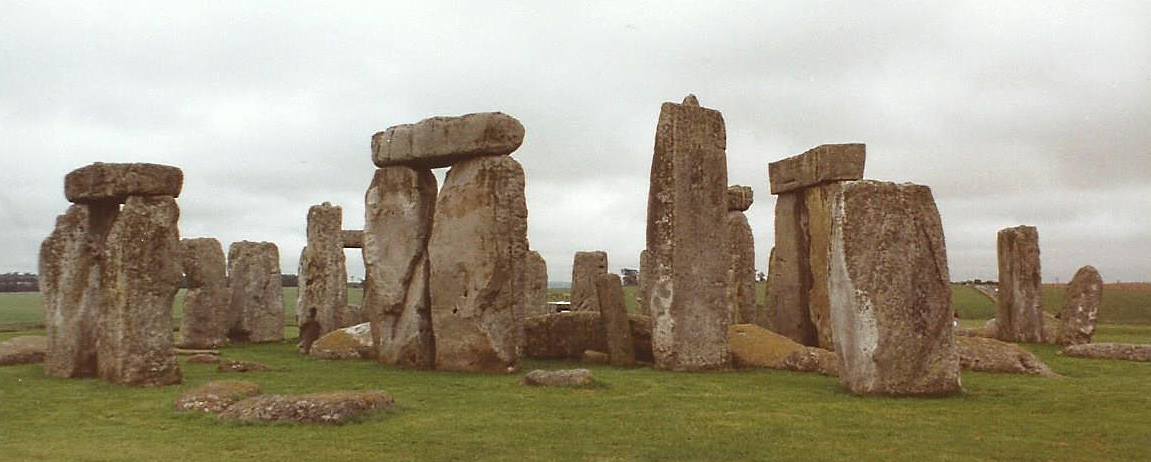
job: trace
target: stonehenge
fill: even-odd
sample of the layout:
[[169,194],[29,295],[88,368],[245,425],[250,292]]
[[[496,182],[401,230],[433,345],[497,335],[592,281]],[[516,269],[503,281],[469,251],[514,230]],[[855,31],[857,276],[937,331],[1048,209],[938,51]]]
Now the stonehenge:
[[667,102],[662,105],[657,126],[648,197],[646,250],[649,254],[651,274],[645,277],[645,302],[653,319],[653,347],[656,368],[675,371],[700,371],[726,368],[729,360],[727,334],[729,322],[726,299],[728,258],[715,258],[715,249],[728,249],[727,227],[715,225],[725,223],[727,212],[726,136],[723,115],[718,111],[702,107],[694,96],[690,95],[680,104]]
[[599,300],[596,291],[596,281],[602,275],[608,273],[608,261],[606,252],[600,251],[582,251],[576,253],[573,260],[571,295],[571,310],[576,311],[600,311]]
[[1061,322],[1054,342],[1063,345],[1073,345],[1091,343],[1095,331],[1099,308],[1102,301],[1102,295],[1103,281],[1098,271],[1092,266],[1084,266],[1077,271],[1067,288],[1063,308],[1059,317]]
[[619,367],[630,367],[636,364],[635,353],[624,296],[621,279],[617,274],[606,273],[598,275],[595,280],[596,290],[606,342],[611,365]]
[[187,288],[183,306],[183,317],[180,331],[182,338],[179,344],[182,348],[205,349],[217,348],[227,343],[227,326],[224,321],[228,316],[227,310],[229,306],[226,259],[220,242],[213,238],[181,239],[182,260],[181,260]]
[[301,256],[299,278],[299,298],[296,316],[298,325],[303,323],[309,310],[314,308],[321,335],[336,329],[358,323],[348,312],[347,277],[342,226],[342,208],[325,202],[321,204],[310,207],[307,216],[307,245]]
[[547,264],[544,258],[536,251],[532,250],[527,253],[524,270],[525,280],[525,304],[524,317],[547,314],[550,312],[548,304],[548,293],[549,295]]
[[74,204],[58,218],[55,229],[41,245],[39,261],[48,340],[44,368],[46,375],[65,378],[98,377],[112,383],[141,386],[159,386],[180,383],[183,376],[173,354],[172,316],[173,302],[181,281],[181,251],[178,225],[179,209],[175,201],[182,189],[183,175],[179,168],[152,164],[117,164],[97,163],[72,171],[65,178],[65,197]]
[[1020,226],[1000,230],[997,235],[999,287],[997,301],[996,338],[1009,342],[1040,343],[1044,341],[1044,324],[1041,303],[1041,276],[1039,242],[1037,228],[1030,226]]
[[269,242],[240,241],[231,244],[228,254],[229,301],[229,318],[225,320],[227,327],[229,340],[234,343],[252,342],[257,343],[282,341],[284,337],[285,316],[282,297],[282,287],[278,246]]
[[730,186],[727,192],[727,214],[726,221],[730,258],[727,276],[727,293],[726,300],[731,324],[756,324],[758,317],[756,300],[754,236],[744,212],[749,209],[753,201],[752,188],[744,186]]
[[427,169],[450,167],[464,160],[493,156],[511,155],[522,143],[526,132],[523,126],[516,118],[497,112],[471,114],[455,117],[435,117],[426,119],[414,124],[396,125],[374,135],[372,139],[372,159],[376,166],[381,168],[399,165]]

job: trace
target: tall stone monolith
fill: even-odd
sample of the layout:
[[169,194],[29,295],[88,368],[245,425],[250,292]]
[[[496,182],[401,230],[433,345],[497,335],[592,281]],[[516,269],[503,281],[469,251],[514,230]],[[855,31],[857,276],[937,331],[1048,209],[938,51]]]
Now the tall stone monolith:
[[429,169],[400,166],[378,168],[365,197],[365,227],[363,235],[363,253],[366,270],[363,307],[372,323],[377,359],[382,363],[415,368],[432,368],[435,363],[435,342],[431,314],[429,283],[430,272],[428,248],[436,206],[437,180]]
[[242,241],[231,244],[228,255],[229,311],[234,314],[236,323],[229,327],[228,337],[233,343],[252,342],[274,342],[283,341],[284,335],[285,315],[282,296],[282,286],[278,246],[269,242],[256,242]]
[[721,112],[699,106],[695,96],[689,95],[682,104],[666,103],[662,105],[657,127],[651,171],[647,221],[647,249],[651,257],[650,287],[647,302],[653,317],[653,351],[657,368],[678,371],[694,371],[726,368],[729,359],[727,336],[729,321],[726,300],[728,258],[715,258],[728,248],[726,221],[727,206],[726,133]]
[[1043,330],[1043,312],[1041,306],[1041,277],[1040,254],[1037,229],[1032,226],[1019,226],[1000,230],[997,235],[998,270],[999,278],[997,312],[997,327],[996,338],[1010,342],[1040,343],[1044,341]]
[[596,291],[596,281],[600,275],[608,274],[608,257],[606,252],[600,251],[583,251],[576,252],[573,260],[571,298],[571,311],[599,311],[599,303]]
[[621,280],[617,274],[605,273],[596,277],[596,293],[599,300],[600,316],[607,341],[607,347],[611,365],[619,367],[630,367],[636,364],[635,352]]
[[1103,281],[1098,271],[1092,266],[1084,266],[1078,270],[1066,290],[1063,309],[1060,315],[1060,324],[1055,342],[1064,345],[1071,345],[1091,343],[1095,332],[1099,308],[1102,301]]
[[[44,304],[47,341],[44,369],[48,376],[66,378],[95,377],[97,370],[97,337],[99,316],[103,309],[103,293],[100,289],[100,267],[103,239],[99,234],[106,234],[107,226],[118,211],[118,207],[104,210],[109,216],[94,218],[88,205],[72,205],[65,213],[57,218],[55,229],[41,245],[39,259],[39,282]],[[93,232],[92,224],[105,223],[104,233]]]
[[753,201],[752,188],[738,185],[729,187],[727,194],[727,213],[726,222],[728,237],[730,263],[727,276],[727,304],[732,323],[741,324],[757,324],[756,287],[754,237],[744,211],[749,209]]
[[222,246],[219,241],[213,238],[181,239],[181,261],[187,288],[183,303],[183,314],[180,331],[181,335],[180,346],[186,348],[201,349],[221,347],[227,343],[227,325],[229,301],[228,297],[226,259]]
[[545,259],[536,251],[529,251],[526,256],[524,273],[525,277],[525,316],[532,316],[549,314],[548,295],[549,294],[547,265]]
[[430,282],[433,326],[435,330],[436,368],[444,370],[492,372],[508,372],[518,369],[521,324],[516,315],[524,301],[522,272],[527,251],[527,217],[523,168],[513,158],[505,156],[473,157],[454,164],[448,174],[436,204],[434,224],[428,246],[431,268]]
[[298,276],[305,281],[300,283],[300,302],[297,306],[297,320],[303,319],[312,308],[316,309],[316,320],[320,325],[320,335],[346,326],[358,324],[359,319],[352,319],[348,312],[347,277],[342,226],[342,208],[326,202],[310,207],[307,216],[307,244],[302,263],[302,270]]

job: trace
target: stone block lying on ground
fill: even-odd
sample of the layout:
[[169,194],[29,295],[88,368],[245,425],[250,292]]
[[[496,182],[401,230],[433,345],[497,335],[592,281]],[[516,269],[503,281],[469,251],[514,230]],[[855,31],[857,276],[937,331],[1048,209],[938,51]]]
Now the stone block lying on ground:
[[992,338],[976,337],[957,337],[956,342],[959,353],[961,369],[971,371],[1037,375],[1047,377],[1059,377],[1049,367],[1033,354],[1015,344],[1000,341]]
[[361,359],[374,358],[375,354],[370,323],[363,323],[353,326],[336,330],[322,336],[312,345],[309,355],[315,357],[325,359]]
[[255,383],[244,381],[213,381],[184,393],[176,402],[176,408],[180,411],[191,411],[218,414],[239,401],[261,394],[261,386]]
[[222,420],[252,423],[289,422],[319,424],[343,424],[373,412],[392,408],[396,402],[390,395],[382,391],[337,391],[294,396],[288,395],[273,395],[257,396],[245,399],[229,407],[219,415]]
[[182,188],[183,174],[179,168],[163,165],[143,163],[96,163],[71,171],[65,178],[65,196],[72,203],[87,203],[104,201],[122,203],[130,196],[162,196],[179,197]]
[[[547,315],[528,317],[525,321],[525,342],[524,355],[530,358],[543,359],[581,359],[585,351],[590,350],[603,352],[608,350],[608,343],[601,319],[601,314],[597,312],[566,312]],[[651,325],[650,317],[629,313],[628,319],[636,360],[643,362],[652,362]]]
[[372,137],[373,162],[379,167],[402,165],[431,169],[451,166],[455,163],[473,157],[507,155],[516,150],[523,142],[525,130],[522,124],[515,118],[499,112],[469,114],[455,117],[432,117],[413,124],[396,125],[376,134]]
[[834,377],[838,372],[838,360],[833,352],[800,344],[787,337],[755,325],[747,324],[737,324],[729,326],[729,345],[733,365],[738,368],[765,368],[787,370],[802,372],[816,372]]
[[261,363],[237,360],[222,360],[216,369],[220,372],[238,372],[242,373],[249,372],[259,372],[269,370],[269,367]]
[[1061,355],[1073,357],[1097,359],[1107,359],[1146,362],[1151,362],[1151,344],[1094,343],[1068,346],[1059,351]]
[[47,348],[47,337],[43,336],[19,336],[0,343],[0,366],[10,365],[40,363],[44,361]]
[[523,384],[531,386],[562,387],[584,387],[594,385],[594,379],[591,372],[586,369],[572,369],[570,370],[558,370],[554,371],[534,370],[528,373],[523,380]]

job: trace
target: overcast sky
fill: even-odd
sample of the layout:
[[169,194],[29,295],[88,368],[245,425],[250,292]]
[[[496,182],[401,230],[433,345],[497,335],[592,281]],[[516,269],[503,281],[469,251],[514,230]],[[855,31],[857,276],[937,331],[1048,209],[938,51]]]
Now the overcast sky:
[[[1108,281],[1151,281],[1151,2],[816,2],[535,2],[363,2],[290,6],[285,2],[0,2],[0,271],[36,271],[38,246],[68,204],[63,195],[63,175],[90,162],[154,162],[180,166],[185,174],[180,228],[184,237],[215,236],[223,242],[266,239],[280,245],[283,271],[295,274],[309,205],[327,201],[344,206],[345,229],[363,227],[363,195],[373,175],[369,137],[380,129],[433,116],[499,110],[519,118],[527,130],[525,143],[514,155],[526,170],[530,242],[548,260],[551,281],[569,280],[575,250],[607,250],[611,270],[637,266],[644,239],[648,177],[659,105],[695,93],[702,105],[722,111],[727,122],[729,183],[753,186],[757,201],[748,213],[757,242],[756,266],[765,271],[773,236],[774,198],[767,193],[767,164],[823,143],[866,142],[868,178],[931,185],[943,218],[952,279],[996,278],[996,230],[1021,224],[1039,226],[1044,279],[1067,282],[1080,265],[1094,264]],[[350,275],[364,275],[359,252],[348,250]]]

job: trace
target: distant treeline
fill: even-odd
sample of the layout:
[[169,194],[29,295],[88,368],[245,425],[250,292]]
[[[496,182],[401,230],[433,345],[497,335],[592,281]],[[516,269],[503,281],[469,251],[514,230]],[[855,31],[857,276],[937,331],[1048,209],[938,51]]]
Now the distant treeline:
[[36,274],[28,273],[5,273],[0,275],[0,292],[34,292],[39,291],[38,278]]

